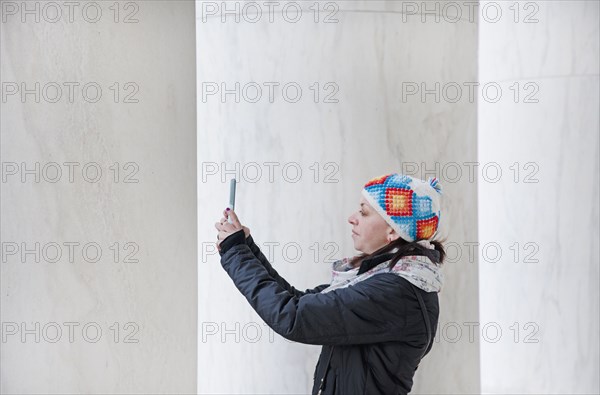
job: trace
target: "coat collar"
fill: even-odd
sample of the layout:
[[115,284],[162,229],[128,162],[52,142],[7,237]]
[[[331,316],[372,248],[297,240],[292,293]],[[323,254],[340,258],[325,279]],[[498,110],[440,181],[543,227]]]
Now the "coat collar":
[[385,261],[390,260],[394,255],[394,251],[374,256],[363,260],[357,275],[359,275],[369,270],[379,264]]

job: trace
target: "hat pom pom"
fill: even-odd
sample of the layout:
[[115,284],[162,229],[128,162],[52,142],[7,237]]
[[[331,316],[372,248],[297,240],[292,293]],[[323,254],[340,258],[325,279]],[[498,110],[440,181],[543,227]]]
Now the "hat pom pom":
[[442,193],[442,189],[437,178],[435,177],[430,177],[428,180],[429,184],[441,195]]

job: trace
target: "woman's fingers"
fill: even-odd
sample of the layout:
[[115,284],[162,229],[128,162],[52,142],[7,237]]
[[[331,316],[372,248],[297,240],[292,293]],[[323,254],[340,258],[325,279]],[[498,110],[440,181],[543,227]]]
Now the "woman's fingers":
[[232,223],[241,227],[241,224],[238,218],[236,213],[232,210],[230,210],[229,213],[230,217],[231,215]]
[[[220,251],[220,244],[222,240],[231,234],[243,229],[246,234],[246,230],[241,224],[236,214],[233,210],[224,210],[223,213],[224,217],[221,218],[220,222],[215,222],[215,228],[219,231],[217,235],[217,247]],[[230,217],[232,222],[232,223],[227,222]]]

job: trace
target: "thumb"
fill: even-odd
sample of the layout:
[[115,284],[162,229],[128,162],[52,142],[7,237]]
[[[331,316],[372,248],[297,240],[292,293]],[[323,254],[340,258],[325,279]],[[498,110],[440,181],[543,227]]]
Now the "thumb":
[[241,226],[241,224],[237,215],[234,211],[235,210],[229,210],[228,213],[228,215],[231,219],[231,221],[233,224]]

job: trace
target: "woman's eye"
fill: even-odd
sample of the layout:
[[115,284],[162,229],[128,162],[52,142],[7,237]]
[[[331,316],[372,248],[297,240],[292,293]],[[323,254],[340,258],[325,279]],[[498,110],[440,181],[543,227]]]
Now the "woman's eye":
[[364,213],[361,211],[358,212],[363,216],[364,216]]

